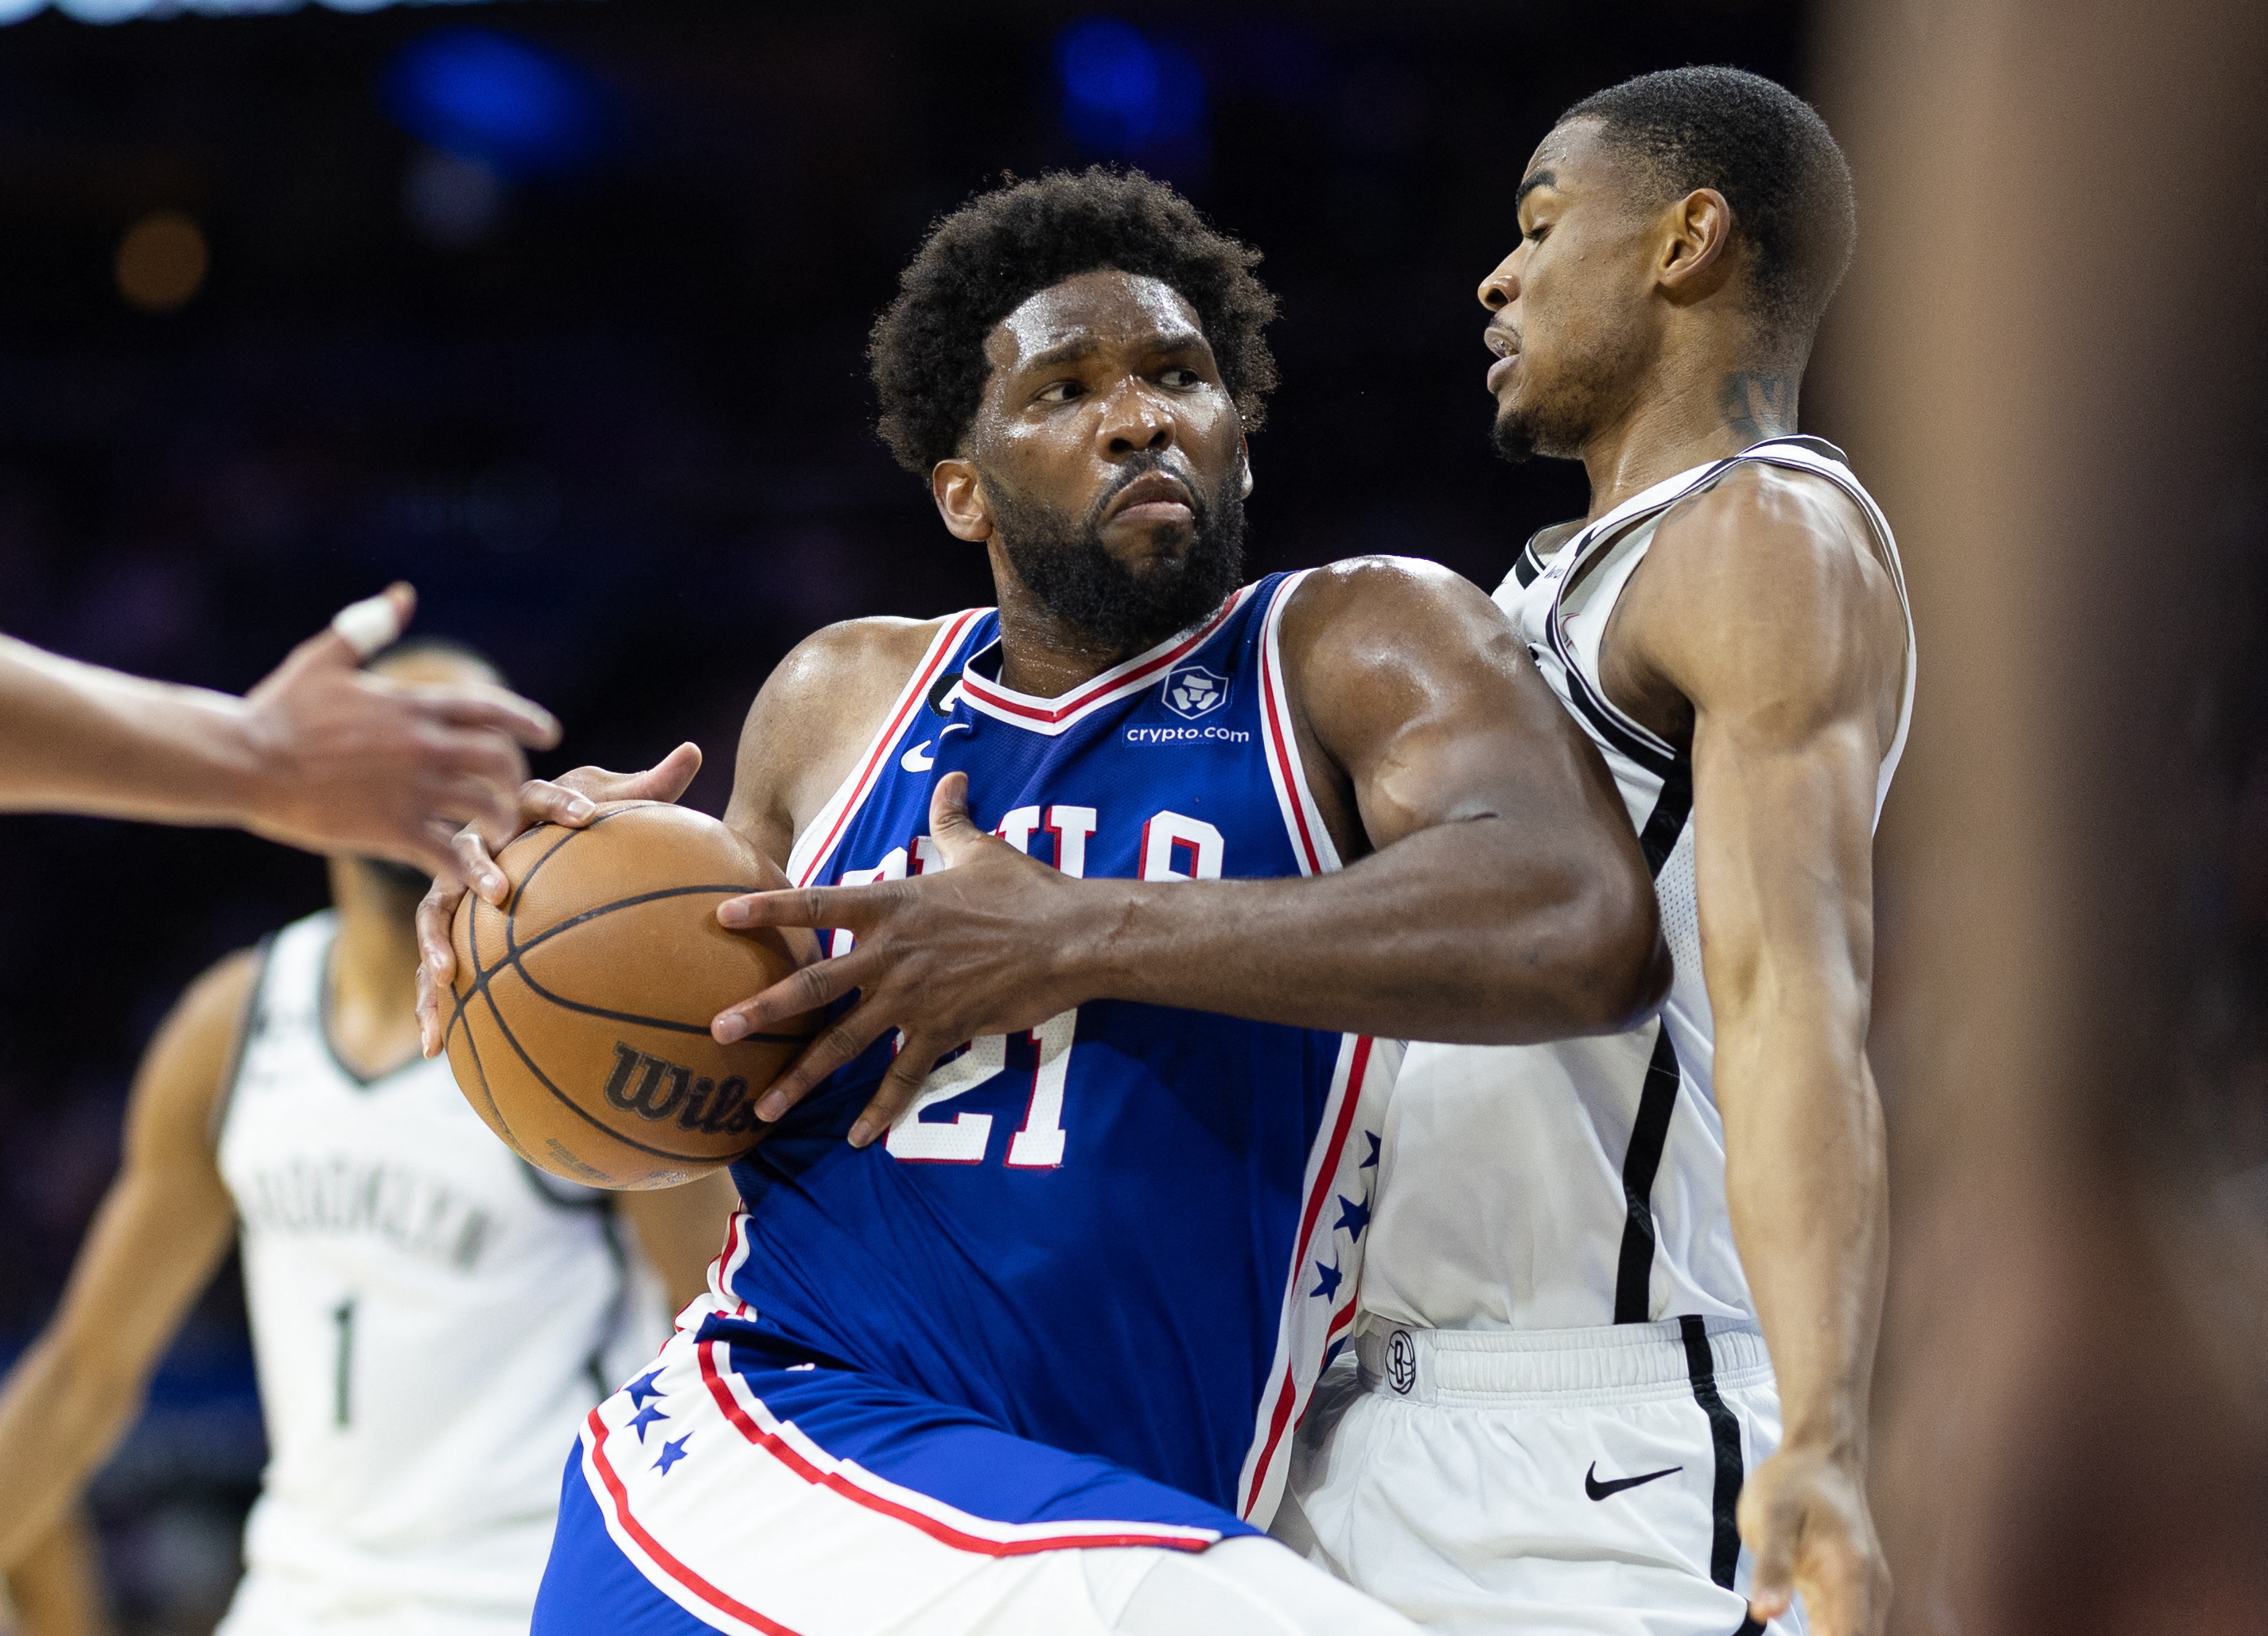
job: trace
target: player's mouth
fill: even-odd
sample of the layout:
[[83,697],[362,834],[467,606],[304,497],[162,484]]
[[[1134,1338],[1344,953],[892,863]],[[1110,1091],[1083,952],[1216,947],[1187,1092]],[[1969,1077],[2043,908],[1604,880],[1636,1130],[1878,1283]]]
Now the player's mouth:
[[1107,506],[1101,520],[1106,523],[1123,520],[1144,525],[1192,525],[1197,514],[1192,493],[1185,482],[1166,473],[1152,471],[1143,474],[1128,482]]
[[1518,362],[1521,349],[1520,337],[1516,332],[1506,326],[1492,324],[1484,330],[1484,344],[1498,356],[1497,361],[1490,366],[1485,378],[1486,389],[1492,394],[1498,392]]

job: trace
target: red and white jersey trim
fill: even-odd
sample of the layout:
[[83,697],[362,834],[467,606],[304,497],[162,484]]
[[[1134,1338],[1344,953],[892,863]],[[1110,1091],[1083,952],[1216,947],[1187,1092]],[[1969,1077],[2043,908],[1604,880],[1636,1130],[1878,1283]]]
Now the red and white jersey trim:
[[[1259,1405],[1255,1435],[1238,1486],[1238,1514],[1258,1526],[1268,1526],[1280,1501],[1289,1470],[1288,1433],[1305,1412],[1331,1343],[1351,1324],[1362,1252],[1362,1226],[1324,1218],[1325,1207],[1336,1196],[1366,1205],[1376,1167],[1375,1143],[1364,1138],[1382,1130],[1385,1108],[1405,1046],[1399,1041],[1345,1035],[1317,1141],[1309,1156],[1302,1211],[1285,1287],[1276,1354]],[[1325,1269],[1335,1276],[1332,1286],[1324,1285]]]
[[1314,800],[1298,743],[1279,649],[1280,624],[1285,607],[1312,569],[1288,576],[1277,588],[1266,613],[1263,638],[1260,647],[1261,710],[1269,774],[1304,875],[1312,876],[1337,870],[1342,862]]
[[1206,642],[1245,602],[1256,587],[1248,585],[1240,589],[1200,625],[1101,673],[1060,699],[1046,700],[1019,693],[969,671],[964,672],[960,689],[974,710],[1047,737],[1059,736],[1089,714],[1160,679],[1175,663]]
[[823,869],[836,844],[887,765],[887,757],[970,627],[989,610],[971,608],[946,618],[893,706],[882,727],[844,781],[798,840],[789,858],[785,873],[799,885],[808,885]]

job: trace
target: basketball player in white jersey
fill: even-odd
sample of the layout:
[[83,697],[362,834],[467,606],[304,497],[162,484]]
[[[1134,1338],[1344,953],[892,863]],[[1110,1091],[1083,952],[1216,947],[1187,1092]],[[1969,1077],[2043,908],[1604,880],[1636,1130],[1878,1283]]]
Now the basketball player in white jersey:
[[[141,679],[72,661],[0,635],[0,811],[67,812],[192,825],[228,825],[312,851],[355,853],[411,862],[446,873],[457,869],[451,837],[468,820],[497,837],[512,833],[525,765],[519,746],[550,747],[560,730],[548,712],[491,683],[409,685],[357,667],[399,636],[416,605],[410,586],[398,583],[339,613],[329,627],[304,642],[246,698]],[[501,893],[500,877],[472,883],[487,896]]]
[[[126,1158],[76,1266],[60,1311],[0,1388],[0,1569],[32,1554],[136,1413],[151,1372],[239,1231],[270,1458],[246,1536],[247,1573],[222,1631],[232,1636],[316,1632],[387,1636],[503,1636],[525,1632],[550,1540],[561,1460],[585,1414],[666,1336],[662,1304],[697,1295],[733,1199],[722,1176],[671,1192],[601,1196],[543,1177],[497,1143],[463,1099],[445,1064],[422,1058],[413,1007],[415,910],[427,879],[405,867],[339,857],[330,862],[334,906],[219,962],[190,987],[145,1053],[129,1104]],[[395,649],[373,668],[404,686],[493,686],[493,671],[462,650],[431,645]]]
[[1594,493],[1588,517],[1533,541],[1498,594],[1553,687],[1609,763],[1653,870],[1676,972],[1660,1016],[1624,1035],[1527,1046],[1412,1045],[1389,1107],[1357,1318],[1359,1365],[1308,1418],[1293,1481],[1317,1559],[1426,1626],[1447,1631],[1730,1636],[1736,1631],[1869,1636],[1882,1625],[1889,1583],[1865,1498],[1866,1416],[1887,1244],[1881,1116],[1865,1053],[1872,958],[1871,833],[1907,731],[1915,661],[1900,569],[1889,526],[1837,450],[1794,434],[1797,391],[1818,319],[1851,254],[1855,223],[1847,168],[1818,116],[1776,84],[1727,69],[1690,69],[1636,78],[1571,108],[1529,159],[1518,192],[1519,246],[1482,284],[1500,450],[1584,460]]

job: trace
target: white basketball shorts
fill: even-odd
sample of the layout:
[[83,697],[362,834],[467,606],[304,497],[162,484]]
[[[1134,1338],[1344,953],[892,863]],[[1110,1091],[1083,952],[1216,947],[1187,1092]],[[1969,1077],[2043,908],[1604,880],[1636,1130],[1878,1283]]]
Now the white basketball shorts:
[[1778,1447],[1780,1427],[1778,1393],[1761,1334],[1726,1320],[1685,1319],[1557,1332],[1435,1331],[1373,1324],[1325,1378],[1300,1428],[1277,1536],[1430,1631],[1564,1636],[1801,1636],[1800,1604],[1764,1628],[1749,1618],[1745,1594],[1752,1565],[1742,1552],[1734,1515],[1744,1472]]

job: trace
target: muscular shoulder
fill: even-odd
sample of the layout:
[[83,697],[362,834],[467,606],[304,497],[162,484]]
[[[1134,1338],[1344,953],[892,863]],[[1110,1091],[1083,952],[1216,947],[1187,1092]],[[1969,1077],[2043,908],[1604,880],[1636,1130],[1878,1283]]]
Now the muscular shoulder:
[[1904,665],[1904,620],[1897,593],[1863,513],[1841,488],[1817,475],[1759,466],[1742,466],[1713,488],[1675,506],[1660,525],[1616,620],[1611,643],[1638,647],[1645,667],[1659,672],[1697,705],[1791,706],[1801,715],[1870,702],[1891,714]]
[[210,967],[187,988],[155,1033],[137,1070],[129,1111],[130,1141],[138,1148],[145,1139],[167,1148],[203,1153],[217,1099],[227,1079],[261,968],[260,950],[248,949],[231,953]]
[[1297,587],[1285,608],[1282,627],[1286,664],[1297,673],[1304,663],[1392,671],[1431,664],[1440,655],[1467,645],[1482,651],[1519,650],[1518,641],[1494,603],[1474,583],[1436,562],[1403,557],[1367,556],[1338,561],[1314,570]]
[[781,661],[759,693],[744,723],[729,822],[784,862],[784,844],[832,793],[912,673],[945,621],[873,617],[836,623],[804,639]]

